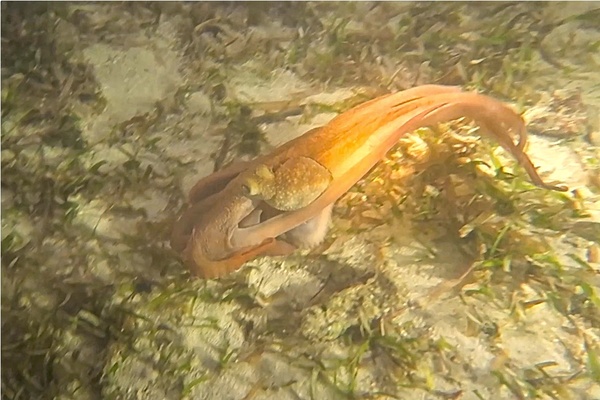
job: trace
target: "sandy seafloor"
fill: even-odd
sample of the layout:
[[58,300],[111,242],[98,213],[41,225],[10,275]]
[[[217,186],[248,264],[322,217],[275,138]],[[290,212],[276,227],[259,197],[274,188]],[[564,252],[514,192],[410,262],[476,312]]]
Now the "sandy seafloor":
[[[600,3],[121,3],[2,4],[2,398],[11,399],[523,399],[600,399],[600,199]],[[332,229],[323,245],[285,257],[259,258],[223,280],[193,280],[167,245],[171,225],[183,209],[186,193],[196,180],[235,159],[249,159],[324,123],[357,103],[380,94],[428,83],[459,85],[506,101],[522,112],[531,132],[528,151],[544,178],[570,186],[564,195],[529,186],[522,170],[495,143],[472,136],[464,142],[447,131],[470,131],[465,125],[449,124],[413,134],[378,168],[340,200],[334,209]],[[481,160],[476,170],[463,168],[465,161]],[[458,279],[473,265],[474,269],[465,279]]]

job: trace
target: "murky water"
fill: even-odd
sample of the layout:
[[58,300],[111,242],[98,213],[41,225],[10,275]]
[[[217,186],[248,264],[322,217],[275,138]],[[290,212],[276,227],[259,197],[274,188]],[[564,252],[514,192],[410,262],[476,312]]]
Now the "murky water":
[[[600,398],[599,200],[600,142],[600,3],[248,3],[2,4],[2,388],[5,398],[258,399],[312,399],[369,398],[435,399]],[[564,183],[571,190],[561,193],[533,187],[523,169],[495,141],[481,139],[474,123],[455,121],[417,130],[404,137],[373,170],[335,203],[330,229],[321,245],[282,257],[259,257],[219,280],[193,279],[169,244],[171,228],[184,209],[188,192],[197,180],[235,161],[255,159],[371,98],[425,84],[454,85],[504,101],[525,118],[530,136],[526,150],[544,180]]]

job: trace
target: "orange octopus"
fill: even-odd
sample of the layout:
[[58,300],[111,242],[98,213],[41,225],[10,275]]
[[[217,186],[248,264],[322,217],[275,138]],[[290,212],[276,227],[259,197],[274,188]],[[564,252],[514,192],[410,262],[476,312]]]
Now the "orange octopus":
[[[188,208],[174,226],[171,242],[172,249],[182,254],[183,261],[195,275],[206,278],[220,277],[238,269],[246,262],[262,255],[286,255],[299,247],[317,245],[326,235],[333,204],[385,156],[403,135],[418,128],[463,117],[467,117],[479,125],[482,132],[492,137],[521,164],[534,184],[545,189],[565,191],[566,188],[545,183],[524,151],[527,140],[525,125],[521,117],[505,104],[487,96],[446,86],[426,85],[382,96],[357,106],[338,116],[323,127],[313,129],[279,147],[269,154],[248,162],[237,163],[199,180],[190,192]],[[512,136],[519,139],[514,143]]]

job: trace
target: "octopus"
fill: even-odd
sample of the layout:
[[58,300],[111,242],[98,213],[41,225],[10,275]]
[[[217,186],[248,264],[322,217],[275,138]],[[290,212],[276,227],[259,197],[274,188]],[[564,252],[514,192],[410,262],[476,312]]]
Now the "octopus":
[[327,232],[333,204],[372,168],[406,134],[422,127],[465,117],[474,121],[482,133],[494,139],[515,158],[527,173],[534,184],[543,189],[565,191],[565,187],[544,182],[524,150],[527,140],[525,125],[520,115],[503,103],[488,96],[448,86],[426,85],[385,95],[363,103],[339,115],[324,126],[313,129],[254,160],[236,163],[199,180],[190,190],[187,208],[174,226],[170,244],[194,275],[205,278],[216,278],[235,271],[248,261],[260,256],[287,255],[301,247],[310,247],[322,241]]

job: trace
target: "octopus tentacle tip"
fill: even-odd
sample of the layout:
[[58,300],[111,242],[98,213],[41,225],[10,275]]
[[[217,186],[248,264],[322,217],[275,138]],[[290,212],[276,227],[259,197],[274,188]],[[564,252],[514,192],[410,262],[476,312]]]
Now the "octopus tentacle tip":
[[564,185],[554,185],[550,184],[545,187],[545,188],[556,191],[561,192],[565,192],[569,191],[569,187]]

